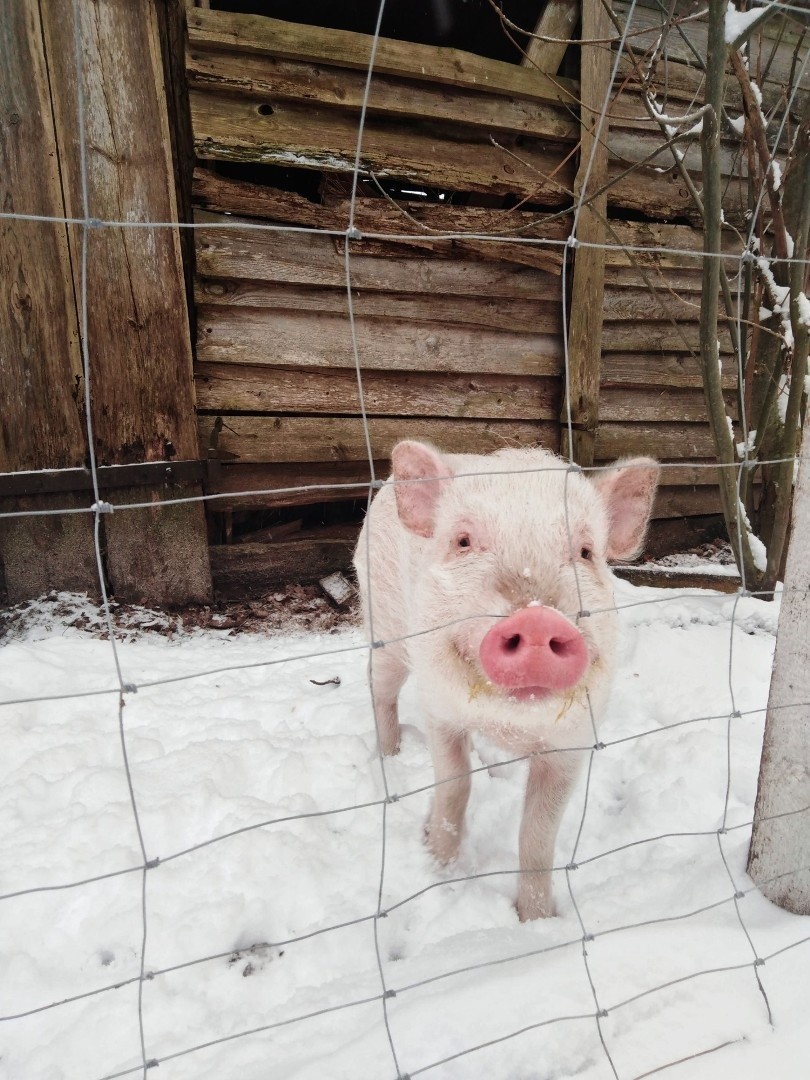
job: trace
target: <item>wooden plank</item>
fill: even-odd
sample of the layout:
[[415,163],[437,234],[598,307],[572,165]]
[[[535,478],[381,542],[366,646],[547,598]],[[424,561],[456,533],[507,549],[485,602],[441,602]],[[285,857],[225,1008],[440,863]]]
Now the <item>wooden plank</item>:
[[[377,73],[376,67],[368,98],[368,116],[449,123],[463,127],[482,128],[489,132],[507,132],[555,140],[574,141],[577,137],[577,125],[562,105],[507,96],[483,94],[463,87],[448,87],[420,80],[418,69],[412,69],[411,78],[404,79]],[[188,55],[186,68],[189,84],[196,89],[261,101],[271,109],[280,100],[359,113],[366,95],[366,72],[282,59],[272,53],[260,54],[193,48]]]
[[604,321],[611,322],[631,320],[639,324],[648,320],[659,321],[671,319],[681,322],[695,322],[699,320],[700,308],[699,297],[675,295],[652,275],[650,280],[655,289],[646,288],[618,287],[614,284],[605,285],[603,304]]
[[[557,375],[562,363],[562,343],[555,335],[508,333],[444,325],[357,317],[354,325],[362,370],[435,371],[514,375]],[[350,323],[347,316],[285,312],[245,308],[200,308],[197,353],[198,361],[355,370],[355,360]]]
[[[196,222],[198,273],[206,277],[235,277],[345,286],[345,265],[337,246],[337,239],[330,236],[252,228],[238,219],[199,212],[195,217]],[[690,291],[700,287],[701,261],[700,234],[687,226],[646,227],[646,223],[611,221],[611,241],[605,253],[606,266],[611,268],[610,284],[644,284],[636,268],[643,267],[654,281],[659,270],[664,281],[674,289],[683,286]],[[452,291],[478,295],[473,288],[484,289],[483,295],[536,295],[548,292],[548,277],[532,276],[527,269],[502,268],[510,289],[504,290],[489,268],[477,266],[477,260],[448,257],[446,241],[421,238],[432,254],[444,256],[426,263],[438,266],[439,285],[453,273],[442,266],[449,261],[465,267]],[[395,264],[400,260],[425,261],[425,252],[415,249],[410,252],[399,243],[388,245],[376,238],[352,243],[354,278],[376,264],[378,274],[384,273],[379,264],[382,258]],[[361,276],[362,288],[381,288],[387,291],[438,291],[433,284],[427,290],[421,282],[426,270],[409,262],[397,282],[389,278],[375,285]],[[295,266],[315,264],[323,273],[302,279],[297,275],[291,278],[281,263]],[[562,227],[550,232],[550,254],[557,256],[554,277],[559,276],[559,250],[565,238]],[[732,274],[739,268],[739,258],[730,250],[725,265]],[[739,250],[739,241],[726,232],[723,244]],[[441,215],[428,215],[432,226],[442,227]],[[416,279],[411,289],[401,283],[403,279]],[[329,228],[329,223],[313,221],[314,227]],[[524,286],[520,291],[510,287],[522,279]],[[366,251],[369,255],[373,262],[363,262]],[[341,218],[340,227],[345,228],[346,218]],[[465,231],[463,222],[455,221]]]
[[[609,119],[600,113],[609,90],[611,53],[606,46],[582,44],[581,49],[581,112],[580,157],[574,189],[575,200],[579,207],[573,234],[577,240],[589,246],[578,248],[574,258],[568,349],[567,409],[573,428],[570,433],[571,446],[566,449],[577,463],[585,466],[593,464],[595,437],[599,422],[599,393],[605,278],[605,245],[608,195],[605,191],[589,203],[581,201],[604,187],[607,176]],[[582,0],[582,39],[602,39],[609,36],[610,21],[600,0]],[[569,434],[566,428],[564,447]]]
[[579,20],[580,6],[577,0],[547,0],[534,31],[537,36],[529,39],[520,66],[554,75],[558,72],[568,45],[563,40],[541,40],[541,37],[563,39],[571,39]]
[[[271,508],[350,500],[364,501],[368,498],[369,470],[367,461],[339,461],[223,464],[219,478],[207,486],[208,495],[217,495],[208,505],[215,512],[251,507]],[[665,483],[661,490],[668,492],[660,505],[664,516],[683,513],[683,504],[679,505],[679,497],[689,498],[692,492],[714,487],[716,493],[717,473],[716,468],[701,468],[697,462],[665,467],[662,473]],[[391,470],[387,461],[375,461],[375,476],[385,478]],[[694,507],[707,506],[703,496],[697,496]]]
[[[86,449],[82,402],[83,380],[66,229],[63,224],[0,219],[0,381],[3,405],[0,426],[0,471],[75,467],[84,464]],[[0,143],[0,204],[4,212],[64,217],[46,62],[43,49],[37,0],[0,0],[0,115],[3,119]],[[98,587],[90,515],[67,515],[60,517],[11,519],[0,522],[0,551],[10,603],[32,599],[51,588],[96,592]],[[77,508],[78,497],[62,495],[15,503],[0,503],[1,511]]]
[[709,426],[705,424],[622,422],[601,423],[596,439],[595,456],[600,462],[625,456],[648,455],[663,459],[685,459],[696,458],[705,459],[713,456],[714,446]]
[[[683,353],[604,353],[601,364],[601,384],[603,391],[613,388],[641,386],[656,387],[666,391],[679,388],[703,388],[703,378],[698,357]],[[722,385],[727,390],[733,389],[737,382],[737,362],[731,354],[722,357],[723,372]]]
[[716,485],[704,485],[699,487],[672,486],[660,487],[657,492],[652,517],[657,520],[673,518],[718,514],[722,512],[719,491]]
[[[401,209],[396,203],[380,197],[358,197],[355,209],[355,222],[361,232],[411,234],[427,239],[431,232],[486,234],[527,237],[542,237],[564,242],[570,230],[570,216],[521,210],[507,210],[473,206],[458,206],[420,201],[406,201]],[[284,223],[342,230],[346,229],[350,204],[348,199],[335,199],[326,204],[315,203],[302,196],[260,184],[223,177],[200,166],[194,173],[193,194],[196,205],[208,210],[261,218]]]
[[[283,462],[347,460],[363,461],[367,456],[363,424],[359,418],[327,417],[261,417],[226,415],[220,438],[220,448],[237,455],[241,462]],[[557,424],[548,422],[459,420],[455,419],[387,419],[371,418],[368,423],[374,458],[387,458],[393,445],[401,439],[427,439],[451,453],[486,453],[509,446],[514,447],[542,445],[555,450],[558,443]],[[207,446],[211,425],[211,417],[200,416],[198,422],[201,452]]]
[[[666,387],[650,388],[627,388],[603,389],[600,399],[600,415],[604,420],[653,422],[666,421],[689,423],[708,423],[705,399],[702,389],[685,389]],[[725,392],[727,413],[736,419],[736,394],[732,389]]]
[[[370,491],[369,485],[370,475],[367,461],[329,461],[320,462],[224,464],[217,479],[206,485],[207,494],[217,496],[208,503],[210,511],[216,512],[251,507],[274,508],[350,500],[366,501]],[[386,477],[390,470],[387,461],[379,461],[374,464],[377,477]]]
[[[554,419],[559,410],[559,384],[557,378],[481,375],[466,376],[425,374],[420,372],[363,372],[363,387],[367,413],[371,416],[404,416],[467,417],[501,420]],[[308,370],[233,364],[200,364],[195,369],[198,408],[213,413],[291,413],[360,416],[355,370],[324,369]],[[603,390],[600,414],[604,420],[707,422],[704,397],[701,389],[644,388]],[[727,413],[734,419],[737,404],[733,390],[726,393]]]
[[[515,376],[425,374],[420,372],[373,371],[362,373],[366,410],[371,415],[461,417],[496,419],[552,419],[559,413],[559,379]],[[199,363],[194,371],[198,410],[219,412],[290,413],[357,415],[359,411],[357,380],[354,370],[309,370]]]
[[247,543],[235,545],[214,545],[210,550],[215,593],[218,599],[227,600],[254,598],[278,586],[290,583],[311,583],[332,572],[349,569],[360,528],[358,523],[304,531],[291,539],[269,543]]
[[659,588],[688,589],[707,589],[726,594],[736,593],[740,586],[740,578],[735,574],[716,574],[686,569],[639,565],[641,566],[615,566],[612,571],[616,576],[635,585]]
[[[197,456],[189,326],[177,229],[101,228],[88,231],[88,346],[92,371],[94,431],[99,462],[106,465]],[[177,211],[155,0],[80,0],[79,9],[82,56],[81,87],[85,103],[88,201],[91,215],[108,220],[174,221]],[[160,513],[156,510],[119,513],[105,521],[108,568],[114,590],[121,598],[167,604],[207,599],[211,589],[202,507],[195,504]],[[44,4],[42,14],[67,215],[82,217],[82,183],[76,105],[78,91],[72,34],[65,34],[64,13],[58,5]],[[70,239],[76,292],[80,276],[80,231],[74,228]],[[127,501],[149,501],[155,497],[149,489],[134,489]]]
[[[474,130],[461,131],[449,125],[410,124],[368,116],[363,131],[361,169],[385,177],[397,177],[453,190],[520,194],[552,206],[566,203],[573,179],[572,169],[563,162],[567,148],[524,136],[503,135],[498,141],[504,148],[491,144],[488,134]],[[353,172],[359,127],[355,115],[278,100],[267,113],[263,104],[192,89],[190,99],[196,155],[202,159],[260,163],[349,173]]]
[[[191,9],[188,20],[191,49],[210,47],[239,50],[248,53],[271,53],[284,59],[329,63],[335,66],[364,71],[368,70],[372,41],[370,36],[331,28],[311,27],[258,16]],[[453,49],[379,38],[374,60],[375,73],[409,78],[417,71],[428,81],[455,87],[466,87],[484,93],[507,94],[532,100],[552,102],[576,100],[576,83],[561,78],[539,77],[537,71],[526,71],[512,64]]]
[[[560,296],[546,295],[534,299],[491,298],[441,295],[428,293],[410,295],[356,290],[352,298],[355,316],[367,318],[404,320],[517,332],[562,335],[562,324]],[[346,288],[317,288],[269,282],[222,279],[211,280],[198,278],[195,283],[195,298],[200,307],[215,309],[226,307],[272,309],[276,311],[320,312],[348,317]]]
[[[646,352],[659,351],[664,352],[697,351],[699,346],[698,325],[694,323],[680,324],[673,326],[671,322],[654,322],[645,320],[642,324],[635,324],[629,321],[605,323],[603,327],[602,340],[602,347],[604,351],[628,352],[637,351]],[[728,354],[732,351],[730,335],[727,327],[718,326],[718,334],[722,353]],[[639,331],[643,325],[643,334]]]
[[[241,228],[235,222],[233,228],[197,228],[197,273],[204,278],[235,278],[327,287],[346,288],[345,260],[332,236]],[[351,272],[353,288],[386,292],[453,295],[530,298],[559,294],[559,278],[532,268],[485,263],[475,260],[430,258],[420,251],[407,258],[400,251],[397,258],[381,257],[379,246],[360,242],[352,249]],[[363,254],[370,250],[378,254]]]

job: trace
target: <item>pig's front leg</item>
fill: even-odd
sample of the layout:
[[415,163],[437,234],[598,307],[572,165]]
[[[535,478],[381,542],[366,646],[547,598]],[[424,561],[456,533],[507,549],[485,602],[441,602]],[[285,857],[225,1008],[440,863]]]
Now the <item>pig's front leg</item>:
[[407,675],[407,664],[402,646],[398,644],[382,646],[371,651],[371,679],[375,716],[378,730],[380,749],[384,755],[392,755],[398,753],[400,742],[400,727],[398,715],[398,696]]
[[469,745],[468,734],[462,729],[429,721],[428,731],[436,784],[431,812],[426,825],[425,838],[427,846],[436,859],[444,864],[455,858],[458,852],[462,836],[465,813],[471,786]]
[[580,766],[580,754],[566,754],[531,757],[519,841],[519,859],[521,872],[517,903],[517,909],[520,920],[524,921],[555,915],[550,868],[554,865],[555,843],[560,821]]

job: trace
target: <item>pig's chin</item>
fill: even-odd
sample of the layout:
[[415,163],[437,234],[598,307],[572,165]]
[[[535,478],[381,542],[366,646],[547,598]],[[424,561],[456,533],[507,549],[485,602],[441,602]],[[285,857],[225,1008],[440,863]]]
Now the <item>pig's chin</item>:
[[539,704],[551,698],[555,692],[547,687],[537,686],[520,687],[520,688],[496,687],[504,696],[511,700],[530,705],[535,703]]

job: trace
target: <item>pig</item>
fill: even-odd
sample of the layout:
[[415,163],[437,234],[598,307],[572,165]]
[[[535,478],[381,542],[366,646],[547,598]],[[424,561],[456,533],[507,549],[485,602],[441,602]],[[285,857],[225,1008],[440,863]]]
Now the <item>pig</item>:
[[392,449],[392,475],[374,497],[354,555],[365,628],[372,643],[370,676],[380,749],[389,756],[399,749],[398,695],[409,672],[413,674],[424,716],[436,783],[424,836],[428,849],[441,865],[453,861],[459,852],[470,789],[470,736],[477,731],[514,756],[529,756],[528,777],[519,839],[519,881],[516,906],[521,922],[555,914],[550,877],[558,826],[587,751],[597,740],[595,723],[604,709],[616,661],[617,625],[609,561],[632,559],[642,548],[658,479],[658,464],[650,458],[626,459],[588,476],[544,449],[501,449],[489,455],[445,454],[424,442],[402,441]]

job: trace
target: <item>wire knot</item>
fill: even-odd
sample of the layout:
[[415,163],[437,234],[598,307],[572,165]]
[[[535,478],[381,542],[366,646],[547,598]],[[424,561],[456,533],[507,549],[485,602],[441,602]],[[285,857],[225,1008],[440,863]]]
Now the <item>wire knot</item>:
[[98,514],[112,514],[114,511],[114,507],[110,502],[100,501],[93,503],[90,509]]
[[566,871],[572,871],[578,869],[578,863],[572,862],[565,866]]
[[354,240],[360,240],[362,237],[362,232],[355,226],[351,226],[353,227],[348,228],[346,233],[347,239]]
[[138,688],[136,684],[132,683],[123,683],[121,687],[121,692],[124,694],[130,693],[134,694],[138,692]]

